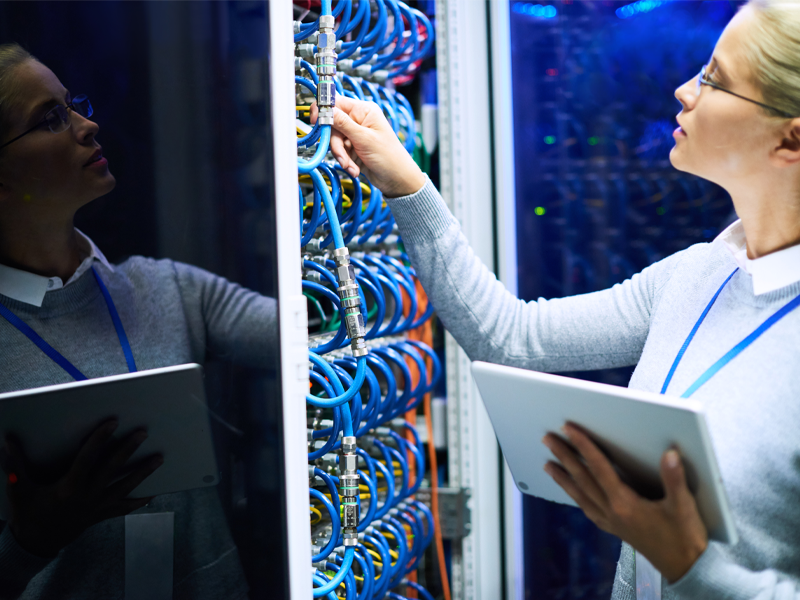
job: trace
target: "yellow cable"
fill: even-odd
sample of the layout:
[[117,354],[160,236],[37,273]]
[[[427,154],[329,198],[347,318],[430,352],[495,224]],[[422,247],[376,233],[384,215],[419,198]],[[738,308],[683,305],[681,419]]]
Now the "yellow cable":
[[317,518],[316,520],[311,522],[311,524],[315,524],[321,521],[322,519],[322,515],[320,511],[316,508],[312,506],[311,508],[310,506],[310,510]]

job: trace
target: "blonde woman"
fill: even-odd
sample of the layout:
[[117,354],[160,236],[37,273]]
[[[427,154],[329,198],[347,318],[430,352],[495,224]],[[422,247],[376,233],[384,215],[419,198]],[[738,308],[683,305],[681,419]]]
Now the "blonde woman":
[[344,98],[337,99],[332,149],[337,159],[352,175],[363,172],[386,194],[417,273],[445,325],[472,358],[543,371],[584,370],[637,364],[630,387],[688,397],[703,403],[740,537],[733,547],[709,542],[676,451],[668,451],[661,462],[665,498],[647,501],[621,482],[606,459],[582,432],[568,427],[567,435],[580,456],[552,435],[543,440],[558,460],[545,468],[598,526],[624,540],[612,598],[635,598],[635,568],[656,569],[662,576],[663,598],[800,599],[800,309],[800,206],[800,6],[798,2],[753,0],[731,20],[701,72],[674,93],[681,104],[671,161],[676,168],[718,183],[730,193],[740,219],[711,243],[696,245],[663,260],[609,290],[567,298],[526,303],[511,296],[474,255],[438,193],[403,150],[377,106]]

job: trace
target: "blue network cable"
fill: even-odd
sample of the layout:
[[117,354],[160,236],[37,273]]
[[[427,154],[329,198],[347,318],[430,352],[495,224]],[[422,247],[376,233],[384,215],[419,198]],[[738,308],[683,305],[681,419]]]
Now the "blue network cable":
[[[380,460],[348,442],[382,426],[418,404],[441,377],[441,364],[435,353],[422,343],[397,342],[365,352],[364,340],[400,334],[427,321],[433,311],[432,305],[418,318],[416,284],[412,269],[385,255],[367,255],[341,260],[346,243],[383,245],[394,231],[394,219],[381,194],[366,177],[354,178],[345,173],[352,184],[351,205],[344,210],[340,167],[324,162],[330,148],[331,126],[318,123],[297,144],[314,148],[312,159],[298,159],[298,172],[310,175],[312,187],[298,187],[302,243],[312,254],[333,244],[333,260],[304,262],[304,271],[318,273],[319,280],[303,280],[303,290],[326,304],[318,304],[323,323],[331,321],[339,310],[340,327],[308,356],[313,366],[309,376],[316,395],[307,395],[307,403],[323,411],[328,420],[311,432],[312,449],[308,459],[328,459],[338,449],[355,454],[365,467],[333,476],[316,467],[312,473],[326,485],[330,501],[316,489],[312,496],[329,515],[331,538],[314,562],[325,561],[325,572],[314,573],[314,597],[336,598],[336,590],[347,600],[377,600],[384,597],[403,598],[391,590],[404,581],[405,574],[417,565],[433,537],[433,521],[429,509],[408,499],[421,486],[426,464],[420,439],[412,425],[404,425],[412,437],[408,441],[390,429],[385,441],[373,440]],[[430,53],[434,33],[427,17],[399,0],[375,0],[373,14],[368,0],[339,0],[332,11],[331,0],[323,0],[320,20],[298,25],[297,42],[319,31],[318,67],[303,59],[296,63],[306,77],[296,76],[296,83],[328,102],[320,105],[328,110],[336,93],[362,99],[367,96],[381,107],[409,153],[418,141],[411,104],[400,93],[347,74],[331,78],[331,40],[321,36],[335,33],[340,60],[350,57],[352,69],[369,64],[357,74],[381,71],[390,78],[404,74]],[[355,357],[339,356],[329,362],[319,355],[347,346],[350,334]],[[370,307],[370,319],[355,329],[351,319]],[[420,381],[413,387],[407,359],[419,369]],[[369,493],[369,502],[354,492],[358,480]],[[409,486],[410,456],[414,456],[415,485]],[[362,543],[344,543],[354,535],[345,531],[363,533]],[[363,203],[362,182],[370,186],[369,202]],[[379,569],[364,543],[381,556]],[[391,563],[390,546],[397,550],[397,561]],[[354,574],[363,575],[359,591]],[[378,478],[386,483],[378,492]],[[342,15],[337,24],[329,17]],[[321,230],[329,233],[315,241]],[[403,291],[410,297],[404,307]],[[427,368],[427,360],[432,360],[433,370]],[[391,534],[392,546],[383,534]]]

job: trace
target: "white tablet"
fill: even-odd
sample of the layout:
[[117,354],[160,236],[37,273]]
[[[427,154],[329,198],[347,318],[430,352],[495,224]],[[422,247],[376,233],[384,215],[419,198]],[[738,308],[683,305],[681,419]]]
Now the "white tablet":
[[689,486],[695,495],[700,513],[712,539],[731,544],[736,543],[737,535],[703,413],[699,404],[691,400],[675,399],[662,395],[482,362],[472,362],[472,371],[503,452],[518,488],[524,493],[575,507],[575,502],[543,470],[545,463],[555,458],[540,441],[548,431],[562,436],[560,429],[567,421],[576,423],[589,432],[594,440],[613,461],[627,482],[644,496],[657,497],[661,494],[659,467],[662,454],[673,445],[679,449],[685,464]]
[[[156,453],[163,454],[164,463],[132,492],[131,497],[147,497],[214,485],[219,481],[203,384],[202,367],[195,363],[127,374],[0,394],[0,443],[4,443],[6,434],[13,433],[21,442],[25,452],[34,465],[60,470],[68,466],[89,434],[107,418],[116,417],[120,424],[113,437],[119,439],[139,428],[145,427],[149,436],[131,458],[130,463]],[[0,476],[0,519],[6,519],[8,514],[5,476]]]

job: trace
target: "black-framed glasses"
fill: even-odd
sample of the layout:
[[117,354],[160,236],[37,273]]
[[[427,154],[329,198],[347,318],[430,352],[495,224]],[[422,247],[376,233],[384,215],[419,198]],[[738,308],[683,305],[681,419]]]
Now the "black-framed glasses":
[[794,118],[794,116],[779,109],[751,99],[731,91],[712,82],[706,78],[706,71],[707,65],[704,65],[701,69],[697,79],[697,94],[699,97],[701,85],[707,85],[714,88],[772,111],[777,114],[785,118]]
[[46,113],[45,117],[39,123],[20,135],[0,146],[0,150],[46,124],[52,133],[56,134],[64,131],[70,127],[71,123],[69,116],[69,109],[86,118],[92,117],[93,109],[87,96],[82,94],[76,97],[69,103],[66,106],[58,105]]

